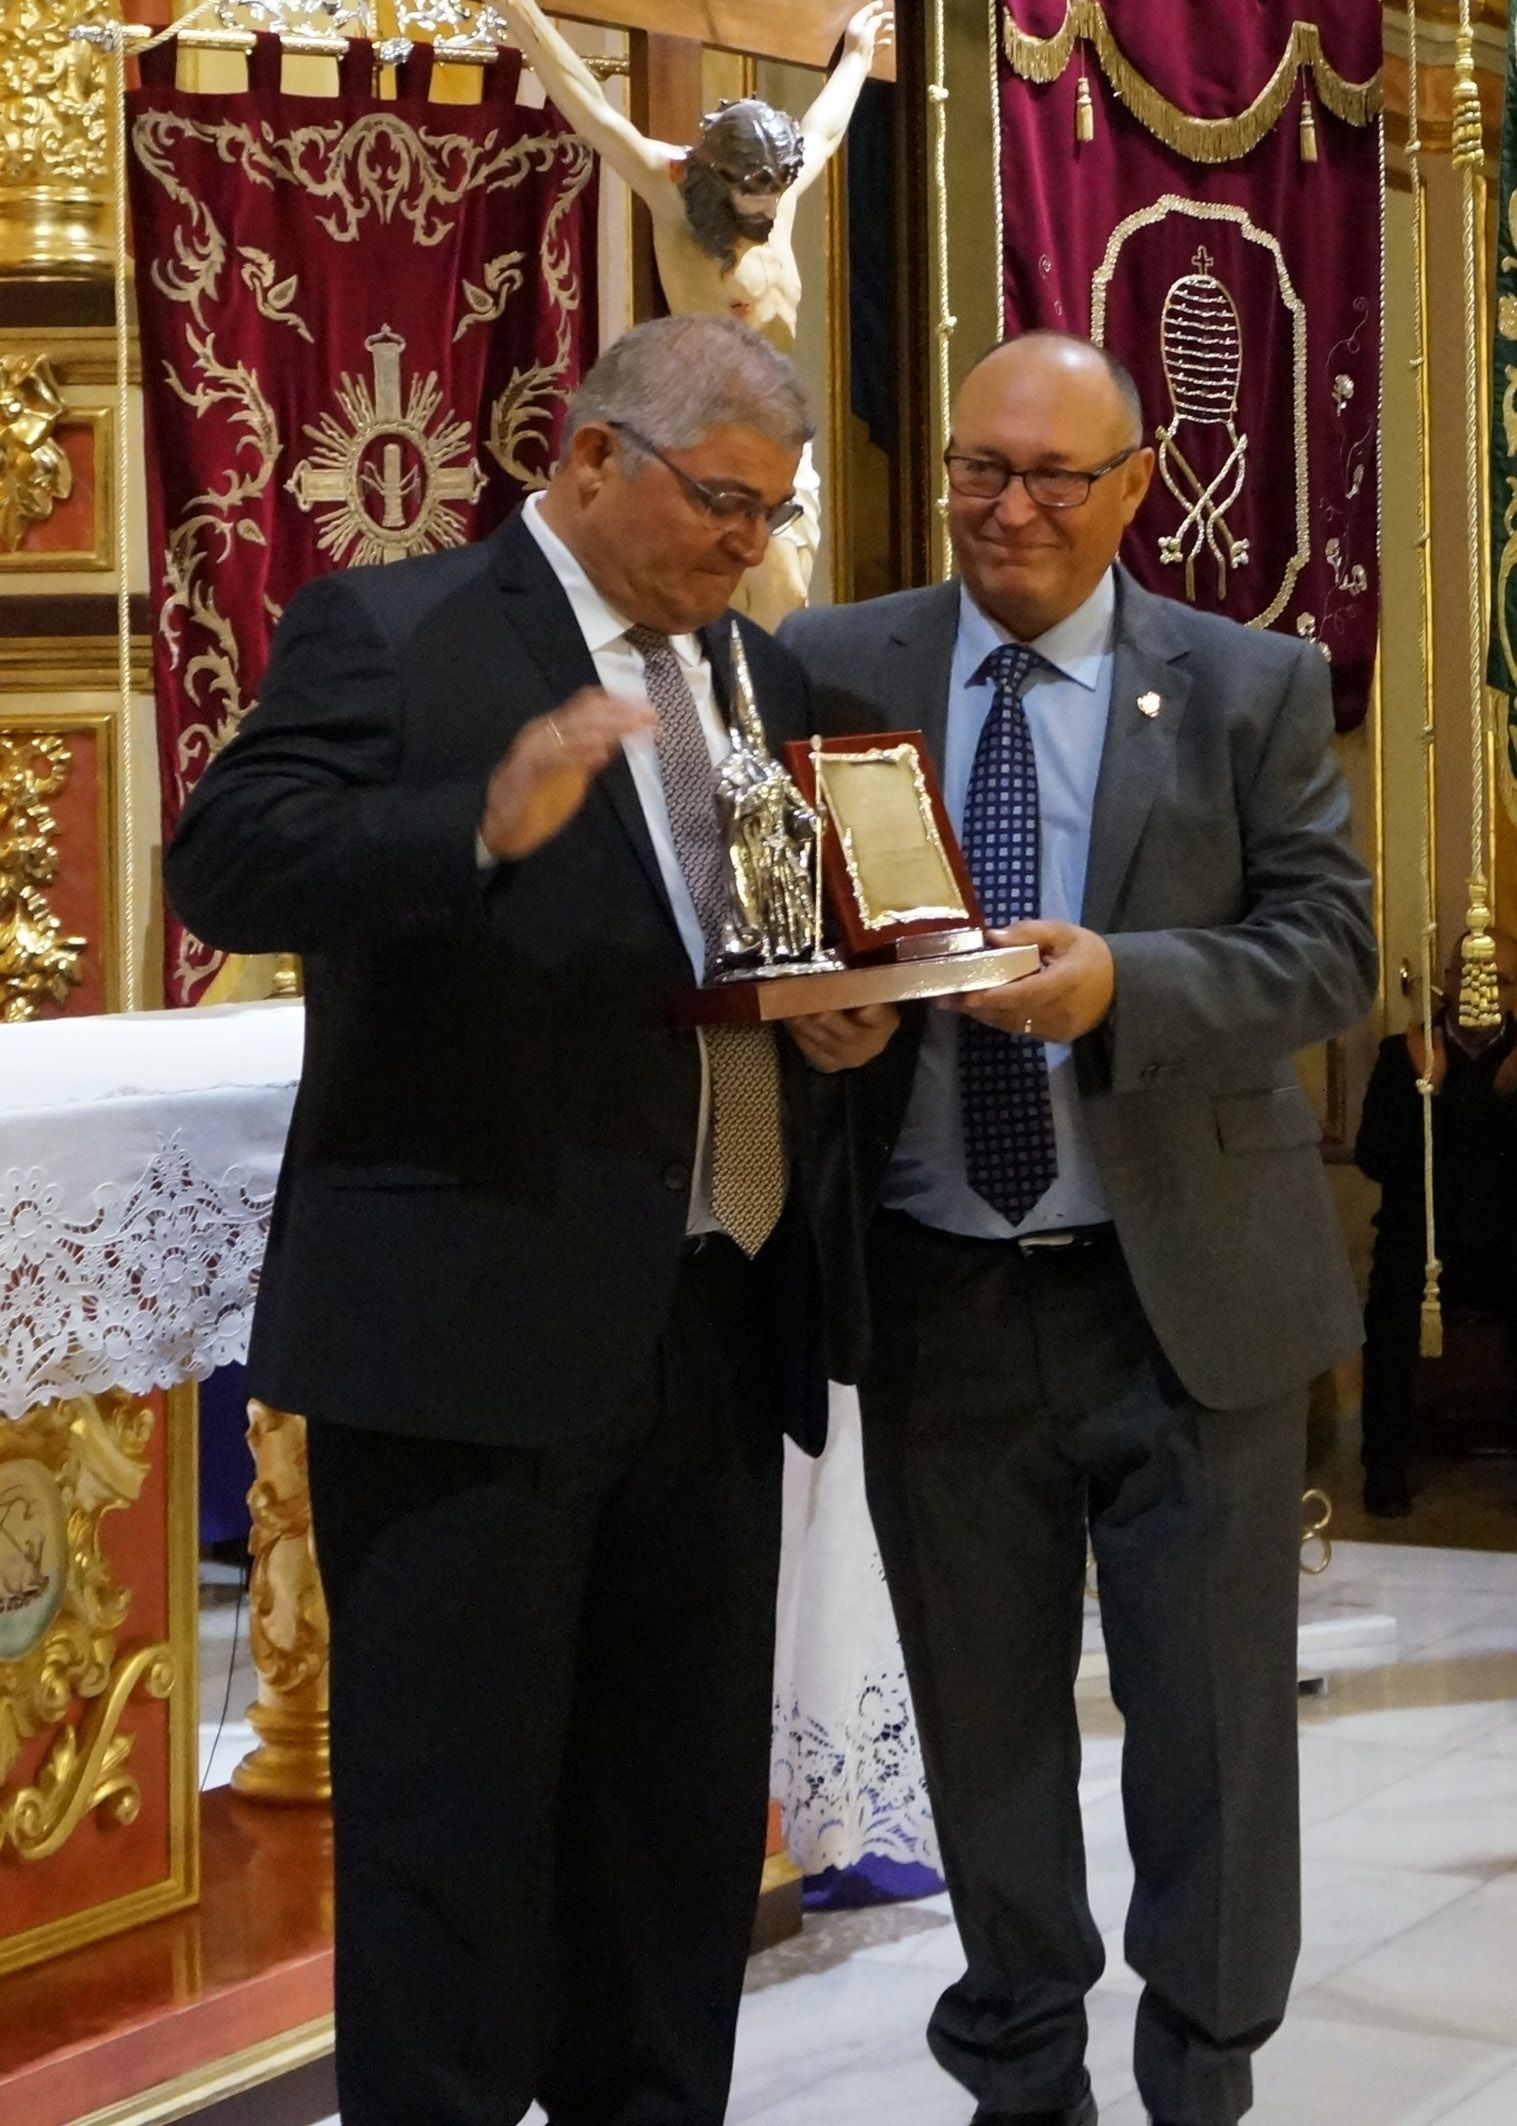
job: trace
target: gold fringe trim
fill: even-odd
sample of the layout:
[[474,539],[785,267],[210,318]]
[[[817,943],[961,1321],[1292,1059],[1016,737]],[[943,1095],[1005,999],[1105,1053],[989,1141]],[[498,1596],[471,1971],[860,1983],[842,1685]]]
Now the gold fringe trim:
[[1009,65],[1021,79],[1048,84],[1061,77],[1081,40],[1092,45],[1111,88],[1133,116],[1164,144],[1196,163],[1222,163],[1246,155],[1274,128],[1289,105],[1300,73],[1309,73],[1322,106],[1345,123],[1362,127],[1377,118],[1382,106],[1382,76],[1378,73],[1363,84],[1349,82],[1333,68],[1324,54],[1318,24],[1297,20],[1274,74],[1252,103],[1235,117],[1212,119],[1194,117],[1163,96],[1129,61],[1117,43],[1100,0],[1069,0],[1061,29],[1046,40],[1019,29],[1008,6],[1004,22],[1004,48]]

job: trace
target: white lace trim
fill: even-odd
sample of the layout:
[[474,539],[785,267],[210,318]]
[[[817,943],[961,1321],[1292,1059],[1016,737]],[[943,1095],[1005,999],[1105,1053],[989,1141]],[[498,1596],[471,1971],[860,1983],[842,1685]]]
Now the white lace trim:
[[40,1167],[0,1170],[0,1411],[16,1417],[38,1402],[116,1387],[138,1392],[209,1372],[244,1357],[273,1194],[250,1188],[247,1169],[235,1165],[216,1178],[199,1167],[176,1133],[163,1142],[135,1183],[97,1186],[84,1215],[69,1216],[62,1187]]
[[806,1714],[798,1700],[776,1705],[770,1789],[781,1806],[790,1854],[807,1875],[854,1864],[867,1854],[940,1869],[940,1859],[925,1786],[917,1732],[903,1671],[899,1667],[865,1672],[853,1713],[833,1725]]

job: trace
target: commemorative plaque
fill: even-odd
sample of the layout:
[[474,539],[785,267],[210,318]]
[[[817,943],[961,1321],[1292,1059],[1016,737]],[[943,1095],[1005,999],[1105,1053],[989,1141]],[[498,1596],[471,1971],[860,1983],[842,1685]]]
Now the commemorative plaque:
[[728,914],[711,978],[681,997],[676,1016],[686,1024],[776,1020],[882,1002],[899,1002],[1004,985],[1038,970],[1038,948],[988,946],[973,885],[947,815],[922,733],[905,731],[788,743],[784,765],[774,759],[767,743],[737,626],[732,632],[732,749],[716,776],[716,806],[727,855]]

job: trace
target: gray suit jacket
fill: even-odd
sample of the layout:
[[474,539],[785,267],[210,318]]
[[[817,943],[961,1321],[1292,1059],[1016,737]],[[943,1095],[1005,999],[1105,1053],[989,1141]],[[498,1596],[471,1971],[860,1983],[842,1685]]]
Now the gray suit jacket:
[[[1359,1309],[1320,1156],[1318,1124],[1291,1068],[1292,1053],[1348,1029],[1372,1004],[1377,970],[1369,878],[1350,846],[1348,796],[1332,755],[1328,671],[1317,650],[1146,594],[1120,568],[1113,696],[1093,812],[1084,924],[1107,937],[1116,963],[1115,1005],[1107,1024],[1075,1045],[1085,1120],[1124,1253],[1155,1338],[1185,1389],[1202,1405],[1234,1409],[1274,1399],[1351,1353],[1361,1341]],[[825,731],[921,728],[941,762],[960,591],[955,583],[790,617],[780,635],[809,671]],[[916,1018],[867,1071],[843,1074],[827,1190],[836,1259],[829,1269],[859,1315],[858,1348],[867,1344],[867,1303],[858,1248],[910,1092],[921,1026]],[[1160,698],[1154,717],[1137,706],[1150,693]]]

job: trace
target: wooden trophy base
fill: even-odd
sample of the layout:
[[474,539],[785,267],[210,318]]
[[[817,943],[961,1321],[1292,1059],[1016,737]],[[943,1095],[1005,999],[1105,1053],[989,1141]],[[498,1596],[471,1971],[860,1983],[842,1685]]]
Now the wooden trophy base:
[[790,971],[717,983],[684,992],[675,1008],[676,1023],[686,1026],[770,1022],[881,1003],[901,1003],[1001,986],[1037,972],[1041,956],[1036,946],[1021,945],[836,968]]

